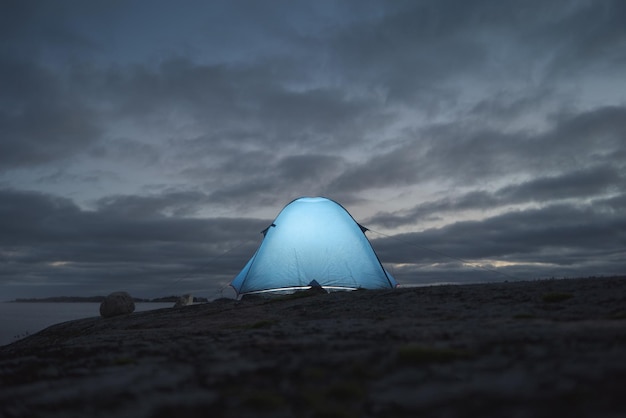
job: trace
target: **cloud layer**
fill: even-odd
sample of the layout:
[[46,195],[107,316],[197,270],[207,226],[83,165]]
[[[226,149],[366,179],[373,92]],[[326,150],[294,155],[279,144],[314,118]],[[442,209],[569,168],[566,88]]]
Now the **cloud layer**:
[[167,2],[111,2],[100,5],[65,0],[60,2],[5,2],[0,13],[0,73],[0,229],[3,294],[8,297],[73,293],[92,294],[125,287],[147,295],[158,294],[175,282],[173,292],[224,287],[252,253],[262,230],[290,200],[303,195],[325,195],[341,202],[361,224],[371,227],[374,246],[402,283],[624,274],[626,162],[626,80],[626,7],[622,1],[535,1],[467,2],[459,0],[392,2],[274,2],[260,6],[256,1],[190,2],[176,8]]

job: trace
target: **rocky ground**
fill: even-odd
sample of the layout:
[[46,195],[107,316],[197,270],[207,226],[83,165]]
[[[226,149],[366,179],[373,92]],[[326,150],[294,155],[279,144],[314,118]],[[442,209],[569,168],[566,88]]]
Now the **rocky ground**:
[[0,349],[0,417],[10,417],[220,417],[503,417],[626,417],[626,278],[553,280],[325,294],[305,293],[276,299],[220,300],[206,304],[136,313],[124,317],[84,319],[60,324]]

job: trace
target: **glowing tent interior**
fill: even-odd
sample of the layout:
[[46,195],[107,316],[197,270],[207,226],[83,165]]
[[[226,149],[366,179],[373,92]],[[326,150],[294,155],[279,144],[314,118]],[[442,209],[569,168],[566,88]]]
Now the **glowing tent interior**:
[[256,252],[230,284],[239,295],[262,292],[304,289],[317,285],[330,290],[371,289],[392,288],[397,286],[395,279],[385,270],[365,235],[366,229],[358,224],[343,206],[332,200],[321,197],[301,197],[288,204],[279,214],[271,225],[263,232],[264,238]]

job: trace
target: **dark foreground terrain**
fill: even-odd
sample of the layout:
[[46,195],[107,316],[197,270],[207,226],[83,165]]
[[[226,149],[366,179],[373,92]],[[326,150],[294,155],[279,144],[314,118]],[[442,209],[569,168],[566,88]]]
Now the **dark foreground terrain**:
[[323,294],[300,294],[273,300],[219,300],[212,303],[138,313],[110,319],[92,318],[60,324],[0,349],[0,417],[242,417],[253,416],[280,417],[554,417],[626,417],[626,278],[555,280]]

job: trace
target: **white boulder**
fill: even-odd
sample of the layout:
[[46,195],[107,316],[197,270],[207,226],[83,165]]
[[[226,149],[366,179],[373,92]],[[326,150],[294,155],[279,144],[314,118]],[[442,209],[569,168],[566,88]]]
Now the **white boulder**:
[[191,305],[193,304],[194,300],[193,296],[191,294],[187,294],[180,297],[179,297],[174,306],[175,307],[180,307],[184,306]]

